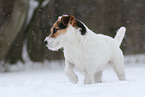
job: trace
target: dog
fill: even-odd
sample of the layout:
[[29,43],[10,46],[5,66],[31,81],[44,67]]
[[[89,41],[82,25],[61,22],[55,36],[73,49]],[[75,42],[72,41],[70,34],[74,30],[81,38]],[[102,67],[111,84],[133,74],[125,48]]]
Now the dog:
[[124,57],[123,53],[120,47],[121,43],[125,35],[126,29],[125,27],[121,27],[117,32],[115,38],[108,36],[100,34],[96,34],[92,31],[82,22],[76,19],[74,16],[70,15],[62,15],[64,16],[59,16],[57,21],[56,21],[51,29],[51,34],[47,37],[45,38],[44,42],[47,47],[51,50],[56,51],[61,48],[63,48],[64,55],[65,59],[65,72],[69,79],[72,83],[76,83],[78,82],[78,78],[76,74],[74,72],[74,67],[79,71],[84,74],[85,78],[84,79],[84,84],[101,83],[102,81],[102,72],[104,68],[106,65],[111,63],[111,65],[114,69],[120,81],[121,80],[126,80],[124,64],[123,65]]

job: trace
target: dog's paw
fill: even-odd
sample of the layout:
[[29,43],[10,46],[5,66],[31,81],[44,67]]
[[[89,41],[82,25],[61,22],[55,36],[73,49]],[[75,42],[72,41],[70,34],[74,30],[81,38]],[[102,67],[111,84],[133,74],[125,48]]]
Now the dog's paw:
[[84,84],[92,84],[92,82],[88,81],[84,81]]
[[78,78],[77,75],[73,75],[72,77],[71,75],[70,81],[74,84],[76,84],[78,82]]
[[88,74],[87,76],[85,76],[84,84],[92,84],[93,82],[92,76],[91,78]]

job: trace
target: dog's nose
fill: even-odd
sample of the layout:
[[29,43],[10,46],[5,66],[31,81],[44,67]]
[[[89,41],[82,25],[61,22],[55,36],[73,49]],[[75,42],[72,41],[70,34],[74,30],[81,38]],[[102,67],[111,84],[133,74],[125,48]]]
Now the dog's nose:
[[44,43],[46,45],[49,43],[45,40]]

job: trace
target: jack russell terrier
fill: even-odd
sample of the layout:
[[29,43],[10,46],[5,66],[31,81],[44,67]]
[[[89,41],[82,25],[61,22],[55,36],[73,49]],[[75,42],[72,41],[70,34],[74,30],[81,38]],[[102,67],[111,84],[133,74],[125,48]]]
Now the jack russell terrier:
[[124,64],[123,65],[124,57],[122,51],[120,48],[121,43],[125,35],[126,29],[125,27],[121,27],[117,32],[115,38],[108,36],[100,34],[96,34],[92,31],[82,22],[76,19],[74,16],[70,15],[65,15],[58,17],[58,20],[56,21],[51,29],[51,34],[47,37],[46,38],[44,42],[47,47],[51,50],[56,51],[61,48],[65,49],[64,50],[65,64],[66,64],[65,68],[65,72],[69,79],[72,83],[77,83],[78,79],[77,75],[73,72],[74,67],[82,73],[85,75],[84,84],[92,84],[93,82],[97,83],[101,83],[102,81],[102,72],[104,68],[107,64],[111,64],[111,65],[114,69],[120,81],[121,80],[126,80]]

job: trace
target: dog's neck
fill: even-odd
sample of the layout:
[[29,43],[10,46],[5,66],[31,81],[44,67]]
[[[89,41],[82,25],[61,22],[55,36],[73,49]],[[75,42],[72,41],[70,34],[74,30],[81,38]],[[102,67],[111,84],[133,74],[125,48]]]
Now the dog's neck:
[[77,28],[72,26],[73,25],[69,25],[69,26],[66,33],[67,40],[63,46],[64,46],[64,49],[67,48],[79,47],[80,46],[86,45],[85,42],[86,40],[87,42],[87,38],[89,37],[87,37],[90,33],[91,29],[90,31],[86,26],[84,26],[86,30],[85,34],[83,35],[82,36],[81,28]]

